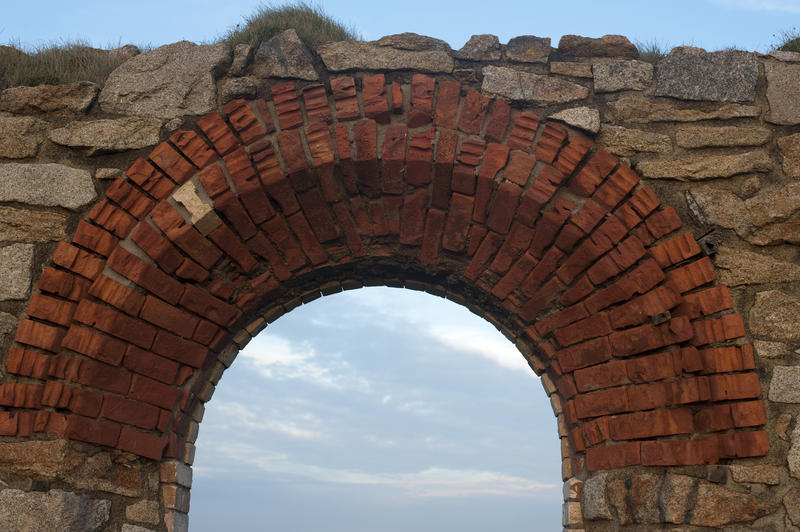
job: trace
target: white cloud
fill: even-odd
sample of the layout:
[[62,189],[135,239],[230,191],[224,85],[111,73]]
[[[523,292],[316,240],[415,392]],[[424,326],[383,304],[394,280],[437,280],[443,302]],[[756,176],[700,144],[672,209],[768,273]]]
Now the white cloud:
[[503,367],[515,370],[521,370],[533,374],[526,361],[517,348],[507,339],[494,329],[480,328],[461,325],[445,324],[435,324],[428,327],[428,334],[441,343],[453,349],[463,352],[476,354],[494,362]]
[[492,325],[487,321],[475,315],[467,309],[451,301],[432,295],[413,291],[383,288],[372,288],[348,293],[346,297],[352,297],[356,304],[369,310],[384,327],[397,328],[412,326],[414,330],[427,336],[445,346],[462,352],[481,356],[507,369],[518,370],[535,375],[517,348]]
[[401,412],[408,413],[419,416],[430,416],[439,412],[436,406],[426,401],[418,400],[412,400],[410,401],[406,401],[397,405],[396,409]]
[[409,497],[464,497],[493,495],[500,496],[531,496],[544,491],[559,490],[559,484],[544,483],[517,476],[497,472],[467,469],[455,469],[432,467],[415,472],[405,473],[377,473],[331,468],[294,462],[287,454],[268,451],[245,445],[219,446],[218,451],[236,461],[272,474],[283,474],[293,477],[298,477],[324,483],[382,487],[399,490]]
[[732,8],[756,11],[780,12],[793,13],[800,13],[800,1],[796,0],[711,0],[712,3]]
[[[311,413],[293,414],[281,412],[274,408],[266,412],[257,411],[237,402],[219,402],[214,405],[219,414],[220,418],[224,420],[224,429],[230,429],[252,431],[266,431],[278,433],[295,439],[306,440],[320,440],[325,438],[325,434],[317,428],[320,424],[320,420]],[[286,419],[293,417],[298,419]]]
[[328,353],[322,358],[308,342],[294,342],[273,334],[263,334],[254,339],[239,355],[248,364],[253,365],[262,376],[269,379],[280,380],[296,379],[327,389],[369,392],[370,384],[368,380],[358,375],[352,366],[342,358],[341,353]]

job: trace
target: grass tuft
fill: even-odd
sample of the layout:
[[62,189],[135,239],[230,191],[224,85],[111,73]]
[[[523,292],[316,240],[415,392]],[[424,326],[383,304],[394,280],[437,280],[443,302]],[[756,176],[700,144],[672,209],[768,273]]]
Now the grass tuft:
[[800,32],[795,26],[791,30],[783,31],[772,36],[778,40],[772,47],[772,50],[800,53]]
[[649,41],[635,41],[634,44],[639,52],[639,60],[651,63],[655,63],[666,56],[670,50],[667,45],[662,44],[659,40],[651,40]]
[[267,40],[288,29],[292,28],[296,30],[301,40],[313,51],[323,43],[350,40],[359,40],[360,36],[354,28],[345,26],[341,23],[327,14],[318,6],[299,1],[281,4],[260,6],[255,12],[244,19],[244,23],[236,26],[225,34],[222,39],[228,42],[232,47],[238,44],[249,44],[256,47],[263,41]]
[[88,81],[103,84],[111,72],[130,56],[92,47],[83,41],[43,44],[27,54],[14,44],[0,45],[0,89],[16,86],[33,86],[43,84],[59,84],[80,81]]

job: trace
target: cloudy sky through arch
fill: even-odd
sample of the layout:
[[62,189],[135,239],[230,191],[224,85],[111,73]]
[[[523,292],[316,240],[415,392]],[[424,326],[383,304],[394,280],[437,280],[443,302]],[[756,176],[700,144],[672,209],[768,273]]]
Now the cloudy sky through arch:
[[[531,530],[532,521],[546,531],[560,526],[561,485],[559,443],[554,416],[540,382],[515,347],[487,322],[452,302],[427,294],[392,288],[367,288],[323,298],[296,309],[269,326],[241,352],[208,405],[198,440],[190,518],[193,531],[218,530],[235,515],[241,529],[247,529],[262,512],[290,525],[276,530],[368,531],[381,522],[380,530],[485,530],[489,523],[504,522],[500,530]],[[310,514],[302,509],[308,505],[317,509]],[[446,528],[432,523],[449,522]]]

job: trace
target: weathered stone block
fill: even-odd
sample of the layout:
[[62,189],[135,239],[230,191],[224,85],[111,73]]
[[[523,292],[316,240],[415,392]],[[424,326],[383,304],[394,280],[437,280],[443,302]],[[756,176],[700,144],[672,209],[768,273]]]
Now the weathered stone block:
[[15,489],[0,490],[0,530],[29,530],[39,532],[62,532],[66,530],[77,530],[89,532],[99,531],[105,526],[110,517],[111,501],[103,499],[92,499],[87,496],[55,489],[45,492],[25,492]]
[[752,151],[739,154],[729,155],[694,155],[657,161],[639,161],[637,167],[643,177],[658,179],[662,178],[675,179],[682,181],[729,177],[739,174],[757,172],[769,172],[773,167],[773,161],[765,151]]
[[32,164],[9,163],[0,165],[0,201],[16,201],[33,205],[52,206],[60,206],[72,210],[76,210],[92,202],[97,196],[91,174],[86,170],[77,169],[56,163]]
[[84,149],[88,156],[104,153],[117,152],[138,149],[154,145],[158,143],[160,139],[161,120],[150,118],[128,117],[117,119],[103,119],[70,123],[64,127],[51,130],[48,134],[48,138],[54,143],[74,148]]
[[607,104],[613,120],[620,122],[648,123],[653,122],[692,122],[706,120],[724,120],[740,118],[750,118],[760,116],[760,109],[755,106],[747,106],[736,104],[726,104],[714,110],[708,111],[681,108],[670,102],[655,101],[639,96],[628,95]]
[[565,35],[561,37],[558,46],[558,50],[561,55],[576,57],[622,57],[634,59],[638,59],[639,53],[635,46],[625,37],[620,35],[605,35],[600,38],[591,38],[574,35]]
[[33,87],[14,87],[3,90],[0,94],[0,111],[22,114],[35,113],[54,113],[61,114],[84,113],[94,101],[100,88],[94,83],[83,81],[61,85],[41,85]]
[[705,481],[700,481],[697,491],[690,521],[693,525],[717,527],[733,523],[751,522],[772,512],[777,508],[777,503],[748,494],[732,490],[716,484]]
[[168,119],[184,116],[204,114],[216,107],[216,93],[215,78],[230,61],[230,51],[226,43],[199,46],[186,40],[161,47],[128,60],[111,73],[99,97],[99,105],[105,112]]
[[65,231],[68,217],[60,213],[0,206],[0,241],[18,241],[41,242],[66,240],[67,236]]
[[740,51],[708,52],[699,48],[685,47],[676,47],[667,56],[658,62],[655,69],[657,82],[656,95],[665,96],[688,100],[698,100],[724,102],[745,102],[754,100],[756,83],[758,78],[758,63],[754,54]]
[[782,158],[782,164],[784,172],[791,177],[800,178],[800,133],[779,138],[777,142]]
[[623,90],[645,90],[653,79],[653,64],[636,60],[611,60],[593,63],[592,68],[594,80],[594,88],[597,93],[622,91]]
[[770,130],[762,127],[750,127],[734,126],[716,127],[693,126],[679,128],[676,133],[676,141],[679,146],[686,148],[739,146],[759,146],[768,142],[772,136]]
[[800,298],[794,297],[776,289],[757,293],[755,303],[750,311],[750,329],[753,334],[767,337],[775,340],[800,341],[800,330],[797,326],[797,319],[800,314]]
[[672,149],[671,139],[667,135],[606,124],[601,126],[599,135],[597,139],[597,144],[613,154],[624,156],[631,156],[641,152],[669,153]]
[[722,245],[713,258],[722,284],[731,287],[752,284],[791,282],[800,280],[800,266],[792,263],[775,259],[770,256],[741,249],[735,249]]
[[800,403],[800,388],[797,384],[800,380],[800,366],[775,366],[774,368],[769,390],[769,398],[771,401],[785,403]]
[[549,118],[561,121],[572,127],[593,133],[597,133],[600,128],[600,114],[598,110],[590,107],[577,107],[563,110],[552,115]]
[[768,465],[745,466],[741,465],[730,465],[729,470],[735,482],[750,483],[756,483],[772,485],[778,485],[780,482],[780,468],[774,466]]
[[551,51],[550,38],[545,38],[528,35],[511,38],[506,46],[506,56],[508,60],[519,62],[532,63],[547,63]]
[[769,105],[769,111],[766,116],[766,121],[782,125],[791,125],[800,124],[800,85],[798,81],[800,77],[800,64],[795,64],[779,62],[766,62],[764,66],[767,80],[767,98]]
[[593,76],[591,63],[573,62],[559,62],[554,61],[550,63],[550,69],[551,73],[580,78],[592,78]]
[[439,73],[437,72],[449,73],[453,71],[454,62],[448,45],[442,41],[414,34],[401,34],[382,38],[378,41],[368,42],[346,41],[320,46],[317,50],[328,70],[336,72],[350,70],[378,70],[382,71],[412,69],[418,72]]
[[30,293],[31,275],[31,270],[33,263],[33,254],[34,246],[29,244],[14,244],[0,248],[0,301],[26,299]]
[[560,79],[526,72],[506,67],[485,66],[483,70],[483,76],[482,90],[487,93],[507,98],[511,100],[543,104],[562,103],[588,98],[589,91],[586,87]]
[[495,61],[501,59],[501,46],[497,36],[489,34],[483,34],[479,35],[472,35],[462,48],[454,52],[453,56],[457,58],[476,61]]
[[36,156],[42,139],[42,132],[46,126],[46,122],[32,117],[4,117],[0,116],[0,157],[14,159],[32,157]]
[[262,43],[255,54],[253,66],[253,73],[257,76],[264,78],[273,77],[312,80],[318,80],[319,76],[314,68],[311,54],[294,29],[289,29]]

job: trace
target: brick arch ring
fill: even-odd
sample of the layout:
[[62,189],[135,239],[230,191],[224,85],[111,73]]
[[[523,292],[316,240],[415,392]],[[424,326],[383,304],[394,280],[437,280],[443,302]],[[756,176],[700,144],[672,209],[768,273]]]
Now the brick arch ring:
[[154,462],[191,461],[202,407],[240,348],[266,324],[300,304],[341,290],[376,284],[423,290],[450,298],[486,318],[512,340],[542,380],[559,421],[565,480],[629,466],[684,466],[766,455],[769,446],[753,351],[727,288],[717,284],[713,265],[671,207],[665,207],[630,168],[561,125],[472,90],[463,93],[459,83],[416,74],[407,86],[378,75],[333,78],[329,87],[282,82],[271,86],[271,99],[235,100],[197,120],[195,129],[178,131],[115,180],[78,226],[70,243],[60,242],[19,325],[5,368],[10,380],[0,386],[2,435],[29,438],[55,436],[129,452]]

